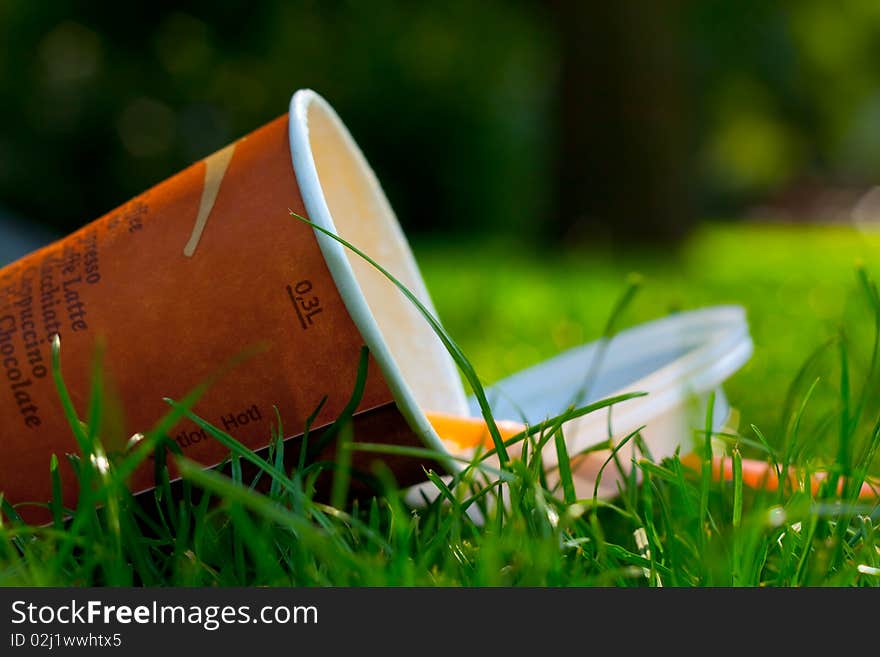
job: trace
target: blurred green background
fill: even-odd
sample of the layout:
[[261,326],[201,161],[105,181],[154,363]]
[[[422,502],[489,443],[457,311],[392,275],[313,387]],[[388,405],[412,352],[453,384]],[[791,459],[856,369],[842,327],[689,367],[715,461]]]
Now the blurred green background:
[[605,2],[476,2],[412,3],[401,0],[300,2],[234,0],[146,2],[0,0],[0,198],[8,210],[65,231],[83,223],[285,111],[292,90],[313,86],[337,108],[374,165],[408,234],[511,230],[528,237],[623,241],[680,237],[701,217],[737,217],[769,201],[781,213],[828,190],[873,185],[880,161],[880,4],[874,0],[668,0]]
[[[442,316],[488,382],[561,350],[597,337],[630,270],[646,275],[644,289],[623,318],[628,325],[678,309],[737,302],[748,308],[757,348],[752,362],[730,382],[731,396],[749,422],[775,427],[787,386],[813,348],[844,330],[858,348],[870,343],[870,321],[855,284],[854,261],[876,262],[876,240],[870,235],[880,198],[871,192],[880,171],[880,3],[875,0],[623,0],[619,2],[536,1],[413,3],[401,0],[304,2],[189,1],[142,3],[0,0],[0,215],[19,218],[5,245],[19,235],[64,234],[285,111],[292,90],[312,86],[334,104],[374,166],[422,265]],[[833,357],[823,372],[821,415],[836,396]]]

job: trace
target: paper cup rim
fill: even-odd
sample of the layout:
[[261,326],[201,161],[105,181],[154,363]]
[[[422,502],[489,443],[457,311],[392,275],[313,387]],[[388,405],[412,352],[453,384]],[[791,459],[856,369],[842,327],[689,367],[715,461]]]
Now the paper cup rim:
[[[434,430],[405,380],[371,310],[346,254],[346,246],[315,228],[314,233],[335,284],[351,317],[375,360],[379,365],[400,412],[426,446],[445,456],[442,464],[451,472],[457,472],[462,466],[452,456],[449,450]],[[338,234],[321,184],[309,138],[308,110],[313,104],[319,106],[332,123],[367,177],[371,190],[384,201],[388,202],[376,176],[362,152],[339,116],[324,98],[311,89],[302,89],[295,92],[290,100],[289,139],[294,172],[309,220],[334,235]]]

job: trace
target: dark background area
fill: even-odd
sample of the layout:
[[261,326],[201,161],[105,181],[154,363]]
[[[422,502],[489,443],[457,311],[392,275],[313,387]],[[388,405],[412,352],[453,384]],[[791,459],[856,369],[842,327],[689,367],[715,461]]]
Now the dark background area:
[[537,1],[413,3],[396,0],[376,2],[191,1],[142,3],[0,0],[0,210],[61,234],[75,228],[283,112],[294,89],[311,86],[333,103],[374,166],[407,233],[417,237],[499,233],[528,241],[678,240],[700,219],[754,216],[806,220],[835,219],[834,202],[842,206],[876,180],[880,164],[880,1],[667,0],[606,2]]

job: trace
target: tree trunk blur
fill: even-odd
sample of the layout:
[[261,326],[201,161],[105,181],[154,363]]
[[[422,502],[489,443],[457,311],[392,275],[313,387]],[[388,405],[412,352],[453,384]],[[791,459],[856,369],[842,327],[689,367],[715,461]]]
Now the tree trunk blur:
[[694,224],[690,180],[690,123],[684,91],[686,84],[679,32],[680,0],[599,0],[594,2],[559,0],[552,5],[560,36],[562,63],[559,94],[559,142],[557,160],[558,210],[547,229],[553,239],[572,241],[611,240],[615,242],[673,242],[681,239]]

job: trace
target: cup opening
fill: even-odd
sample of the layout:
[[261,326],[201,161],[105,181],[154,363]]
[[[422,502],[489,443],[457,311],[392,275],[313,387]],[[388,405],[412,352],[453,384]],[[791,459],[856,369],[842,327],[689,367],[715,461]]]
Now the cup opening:
[[[378,180],[343,123],[325,100],[311,90],[300,90],[291,99],[290,135],[293,164],[310,221],[336,234],[374,259],[405,285],[436,318],[436,313],[410,248]],[[463,415],[468,414],[468,404],[456,367],[445,347],[416,307],[380,272],[358,255],[323,233],[316,231],[318,241],[336,284],[349,312],[382,370],[403,415],[430,446],[448,451],[448,447],[437,437],[424,415],[426,410]]]

